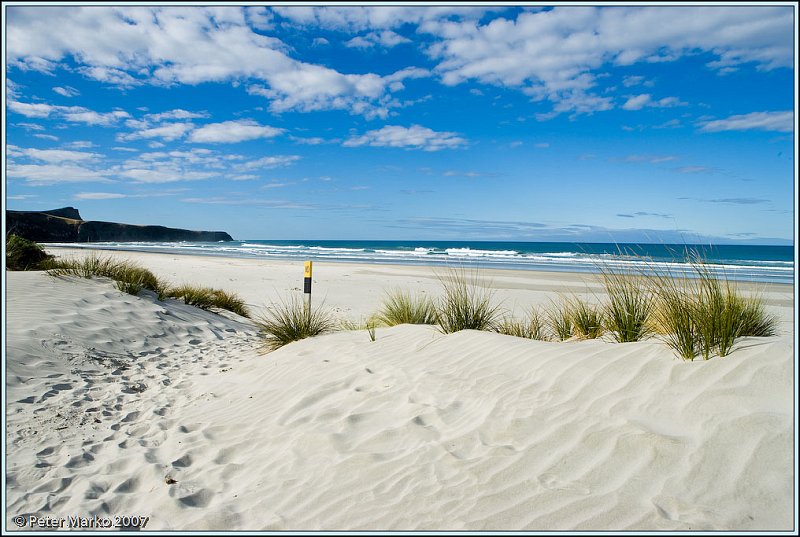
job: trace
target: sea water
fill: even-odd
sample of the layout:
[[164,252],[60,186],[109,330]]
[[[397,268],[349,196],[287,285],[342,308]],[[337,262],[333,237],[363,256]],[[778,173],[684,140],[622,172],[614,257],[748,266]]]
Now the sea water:
[[463,241],[362,241],[340,240],[312,241],[260,240],[225,242],[142,242],[60,243],[59,246],[188,254],[252,258],[411,265],[443,266],[597,273],[604,269],[640,271],[691,277],[695,272],[691,264],[699,259],[709,271],[733,280],[780,283],[792,283],[794,278],[794,246],[744,245],[627,244],[595,243]]

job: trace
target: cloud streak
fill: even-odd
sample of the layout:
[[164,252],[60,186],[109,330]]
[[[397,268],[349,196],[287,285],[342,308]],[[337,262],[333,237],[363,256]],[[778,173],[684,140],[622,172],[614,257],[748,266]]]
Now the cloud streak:
[[794,128],[794,114],[790,111],[783,111],[779,112],[755,112],[747,114],[731,116],[725,119],[702,122],[700,131],[709,132],[740,131],[756,130],[780,132],[793,132]]
[[352,137],[341,144],[346,147],[357,147],[366,145],[376,147],[388,147],[410,149],[419,149],[430,152],[461,147],[468,143],[465,139],[452,132],[440,132],[418,125],[412,125],[408,127],[387,125],[379,129],[369,131],[362,135]]

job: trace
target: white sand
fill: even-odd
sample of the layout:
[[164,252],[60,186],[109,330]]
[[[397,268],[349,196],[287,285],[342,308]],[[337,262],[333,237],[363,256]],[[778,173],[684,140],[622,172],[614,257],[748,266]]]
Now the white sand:
[[[147,529],[282,530],[556,530],[648,529],[653,530],[792,530],[794,512],[793,288],[769,285],[764,290],[770,310],[782,318],[780,337],[744,339],[729,357],[684,363],[658,340],[624,344],[599,341],[539,342],[471,330],[444,336],[431,327],[405,326],[378,329],[375,343],[363,331],[338,333],[298,342],[266,355],[258,352],[259,339],[250,323],[234,315],[220,316],[145,293],[136,298],[122,293],[106,280],[54,279],[40,273],[7,273],[7,526],[14,515],[149,515]],[[116,252],[136,259],[173,283],[192,282],[239,292],[257,308],[302,286],[302,267],[295,263]],[[385,290],[401,287],[435,293],[439,286],[431,268],[315,264],[315,296],[354,321],[375,311]],[[584,291],[588,275],[492,272],[499,298],[520,311],[563,290]]]

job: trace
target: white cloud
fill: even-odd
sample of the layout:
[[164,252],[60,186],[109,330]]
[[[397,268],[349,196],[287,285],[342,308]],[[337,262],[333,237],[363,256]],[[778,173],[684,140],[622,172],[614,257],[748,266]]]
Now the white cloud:
[[626,110],[639,110],[648,104],[651,100],[651,94],[640,94],[642,95],[632,96],[623,104],[622,108]]
[[80,200],[97,200],[116,199],[129,197],[124,194],[117,193],[99,192],[82,192],[74,195],[73,198]]
[[74,164],[42,164],[21,164],[7,163],[7,176],[11,179],[21,179],[34,186],[50,185],[64,183],[87,182],[111,182],[107,174]]
[[273,14],[265,7],[246,7],[245,12],[246,18],[250,25],[259,30],[264,31],[268,31],[274,29]]
[[188,122],[184,123],[167,123],[154,127],[149,127],[138,130],[128,134],[118,134],[116,138],[120,141],[128,141],[140,139],[147,139],[160,138],[166,141],[173,141],[182,137],[194,128],[194,124]]
[[195,148],[188,151],[163,151],[145,152],[125,161],[114,170],[119,177],[139,183],[149,183],[153,184],[183,181],[192,181],[223,177],[227,179],[246,180],[256,177],[249,177],[255,170],[276,168],[290,165],[301,158],[295,155],[282,155],[263,157],[255,159],[246,156],[216,151],[204,148]]
[[7,145],[7,152],[8,156],[13,158],[20,157],[25,157],[42,162],[53,163],[75,162],[92,160],[98,158],[100,155],[92,153],[64,150],[44,150],[33,148],[23,148],[13,145]]
[[63,145],[72,149],[85,149],[95,147],[94,143],[90,141],[72,141]]
[[57,107],[41,103],[24,103],[13,100],[8,101],[8,108],[12,111],[30,118],[47,118]]
[[356,147],[366,145],[380,147],[394,147],[412,149],[422,149],[426,151],[435,151],[460,147],[466,145],[466,140],[451,132],[438,132],[416,124],[410,127],[392,126],[387,125],[380,129],[369,131],[363,135],[351,137],[342,144],[347,147]]
[[365,6],[327,7],[315,7],[285,6],[287,7],[272,7],[273,11],[282,17],[302,25],[316,26],[331,29],[355,32],[372,29],[385,29],[398,27],[407,24],[420,24],[426,21],[456,17],[474,19],[478,18],[488,11],[486,8],[456,6],[450,7],[390,6],[371,7]]
[[445,84],[454,85],[470,80],[523,90],[535,99],[546,99],[554,103],[554,112],[571,110],[580,113],[611,108],[609,102],[592,94],[600,70],[606,65],[630,65],[641,62],[671,61],[702,50],[720,59],[712,68],[753,61],[761,69],[791,67],[793,62],[793,28],[791,8],[787,6],[731,7],[718,6],[700,7],[672,6],[633,7],[609,6],[600,8],[569,6],[546,11],[523,12],[514,19],[497,18],[483,25],[473,22],[429,21],[419,29],[441,39],[429,47],[428,54],[439,62],[436,69]]
[[41,125],[31,123],[21,122],[20,123],[16,123],[16,126],[22,127],[27,130],[40,131],[41,131],[45,130],[45,127]]
[[783,112],[757,112],[741,115],[735,115],[725,119],[709,121],[702,123],[701,131],[709,132],[732,131],[757,130],[784,132],[793,132],[794,128],[794,117],[793,112],[789,111]]
[[165,183],[181,181],[204,180],[218,175],[212,172],[190,171],[178,169],[168,166],[155,166],[151,168],[133,168],[124,170],[120,172],[120,176],[138,183]]
[[89,78],[115,86],[125,88],[139,85],[143,83],[124,71],[116,68],[99,66],[88,66],[77,69],[80,73]]
[[352,48],[371,48],[377,46],[381,46],[387,48],[391,48],[400,44],[409,43],[412,41],[391,30],[384,30],[377,32],[370,32],[363,36],[357,36],[350,40],[345,42],[345,46]]
[[623,79],[623,84],[625,87],[629,87],[642,84],[645,79],[643,76],[625,76]]
[[8,108],[12,111],[31,118],[48,118],[52,116],[58,118],[74,123],[84,123],[88,125],[92,125],[109,126],[126,117],[130,117],[127,112],[120,110],[115,110],[111,112],[101,113],[93,111],[83,107],[75,106],[59,106],[42,103],[25,103],[13,100],[8,101]]
[[155,122],[167,120],[179,120],[186,119],[207,118],[210,116],[208,112],[193,112],[180,109],[174,109],[169,111],[158,113],[145,115],[144,117],[146,121],[151,121]]
[[[385,117],[384,107],[375,103],[395,90],[384,77],[376,74],[346,74],[327,67],[298,61],[287,55],[290,49],[278,39],[255,32],[252,28],[263,29],[269,25],[268,13],[257,8],[247,10],[235,6],[213,7],[148,7],[126,6],[105,7],[53,6],[9,6],[6,32],[8,64],[12,67],[53,71],[56,63],[71,60],[78,64],[78,71],[85,76],[120,87],[144,83],[161,85],[253,81],[263,84],[257,93],[270,99],[272,112],[339,109],[374,117]],[[51,29],[56,26],[70,28],[69,38]],[[391,33],[381,39],[391,41]],[[31,117],[47,117],[41,110],[40,115]]]
[[64,87],[53,87],[53,91],[63,96],[67,97],[71,97],[75,96],[80,95],[80,92],[76,89],[70,86]]
[[657,100],[653,100],[651,94],[642,94],[634,96],[630,96],[626,102],[622,106],[623,109],[631,111],[639,110],[645,107],[666,108],[680,106],[685,106],[687,103],[681,101],[676,97],[667,97]]
[[283,132],[283,129],[273,127],[259,124],[253,120],[245,119],[240,120],[230,121],[208,124],[193,131],[189,137],[189,142],[200,143],[233,143],[250,140],[275,137]]
[[280,155],[276,156],[270,156],[246,162],[238,166],[239,168],[244,170],[263,169],[270,169],[288,166],[300,159],[300,157],[296,155]]
[[42,139],[53,141],[57,141],[60,139],[56,136],[47,134],[33,134],[33,136]]

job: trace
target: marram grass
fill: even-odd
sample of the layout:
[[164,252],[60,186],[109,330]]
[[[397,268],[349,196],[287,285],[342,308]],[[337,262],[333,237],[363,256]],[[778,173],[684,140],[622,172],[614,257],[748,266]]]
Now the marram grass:
[[601,266],[601,277],[606,293],[601,312],[606,329],[611,333],[616,342],[629,342],[638,341],[646,338],[652,334],[651,321],[654,305],[654,297],[651,289],[643,277]]
[[563,341],[571,338],[574,334],[574,328],[569,301],[565,297],[561,297],[560,302],[551,301],[549,307],[544,311],[551,331],[554,337],[558,340]]
[[223,290],[193,285],[185,285],[170,287],[149,270],[131,261],[125,261],[93,254],[80,259],[54,259],[49,261],[47,273],[53,276],[106,277],[114,280],[114,284],[120,291],[135,295],[144,289],[155,292],[160,301],[167,297],[180,298],[187,304],[207,310],[213,308],[224,309],[245,317],[250,315],[244,301],[236,295]]
[[462,270],[450,269],[448,273],[440,277],[440,281],[443,287],[443,295],[439,300],[436,307],[436,321],[443,333],[451,333],[466,329],[479,330],[494,330],[500,314],[499,306],[493,304],[493,292],[486,285],[477,273],[467,274]]
[[603,315],[598,307],[578,297],[574,297],[568,302],[569,311],[572,321],[574,335],[581,339],[595,339],[603,335],[605,330],[604,325]]
[[143,288],[155,292],[161,296],[166,286],[154,273],[132,261],[123,261],[108,257],[104,257],[93,254],[81,259],[54,259],[49,261],[47,273],[52,276],[76,276],[87,278],[95,276],[100,277],[106,277],[115,281],[115,285],[119,290],[136,296]]
[[509,316],[504,317],[496,326],[496,331],[501,334],[536,340],[547,340],[547,335],[545,329],[545,323],[539,310],[535,309],[531,309],[524,320],[519,320]]
[[435,305],[430,298],[423,296],[415,296],[400,290],[397,290],[387,294],[380,310],[374,318],[387,326],[393,326],[401,324],[436,324],[437,318]]
[[38,244],[13,234],[8,234],[6,240],[6,269],[17,271],[34,270],[40,270],[47,267],[49,263],[53,260],[53,256],[46,253],[42,247]]
[[245,317],[249,317],[250,313],[243,300],[238,295],[219,289],[184,284],[180,286],[167,289],[164,293],[167,296],[175,298],[182,298],[186,304],[201,308],[207,310],[213,308],[224,309]]
[[695,257],[691,264],[696,274],[695,278],[680,279],[662,275],[653,280],[657,303],[654,318],[654,324],[664,341],[685,360],[692,360],[699,355],[708,360],[714,354],[723,358],[732,352],[738,338],[746,336],[771,336],[777,333],[777,317],[767,313],[763,301],[759,296],[745,297],[724,274],[721,278],[713,275],[706,265]]
[[320,308],[307,308],[303,301],[295,296],[287,302],[274,303],[267,311],[256,318],[255,323],[262,333],[265,340],[265,345],[268,350],[275,350],[289,343],[333,331],[338,326],[331,313]]

